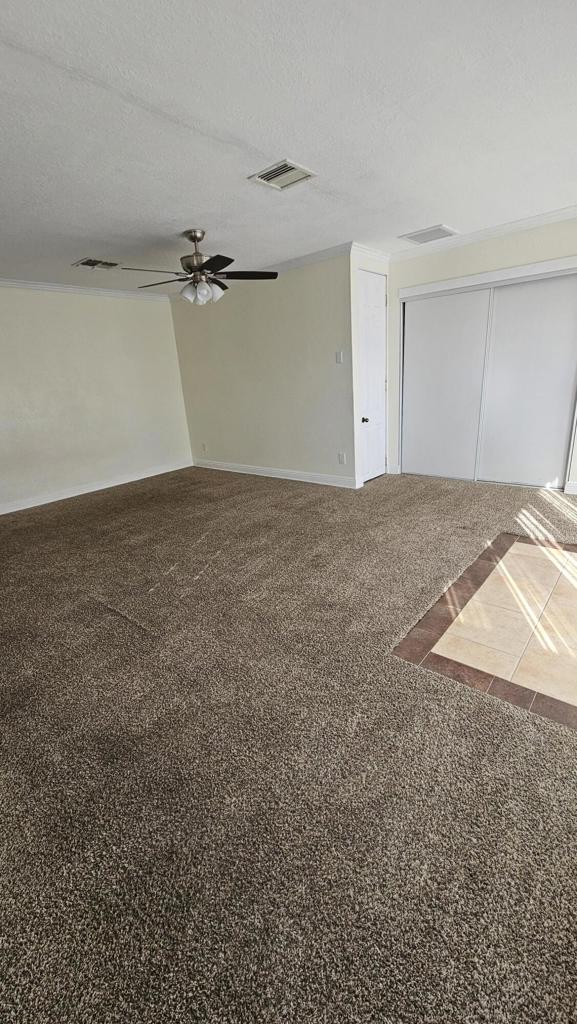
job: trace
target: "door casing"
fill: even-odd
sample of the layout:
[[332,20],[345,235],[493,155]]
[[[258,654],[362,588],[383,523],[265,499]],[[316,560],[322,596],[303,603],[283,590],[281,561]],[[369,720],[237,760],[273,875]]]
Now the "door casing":
[[[395,381],[398,391],[398,461],[402,473],[403,403],[405,321],[405,309],[406,303],[428,296],[483,289],[493,289],[508,285],[577,274],[577,257],[572,256],[513,267],[503,268],[464,277],[443,280],[399,289],[398,297],[399,307],[399,350],[398,377]],[[577,441],[577,395],[573,416],[573,425],[565,471],[565,490],[571,493],[577,493],[577,485],[567,483],[569,471]],[[479,460],[479,452],[477,452],[476,466]]]

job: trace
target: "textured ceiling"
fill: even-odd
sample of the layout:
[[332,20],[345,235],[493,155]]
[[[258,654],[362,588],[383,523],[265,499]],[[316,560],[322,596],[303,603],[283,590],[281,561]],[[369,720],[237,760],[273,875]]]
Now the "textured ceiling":
[[[235,255],[237,268],[259,268],[353,240],[388,252],[407,247],[396,236],[441,221],[466,233],[577,204],[577,4],[572,0],[349,0],[210,0],[4,0],[0,14],[0,128],[2,140],[0,277],[130,289],[151,279],[136,274],[72,269],[69,264],[86,256],[170,269],[190,246],[177,237],[186,226],[205,226],[209,236],[202,250]],[[245,181],[247,176],[285,155],[318,172],[316,180],[282,193]]]

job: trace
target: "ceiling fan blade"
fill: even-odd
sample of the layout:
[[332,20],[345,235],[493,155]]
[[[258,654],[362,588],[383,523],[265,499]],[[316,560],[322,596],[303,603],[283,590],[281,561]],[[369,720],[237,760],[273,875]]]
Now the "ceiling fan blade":
[[151,273],[176,274],[180,273],[177,271],[173,271],[145,268],[122,267],[119,269],[133,271]]
[[142,286],[139,286],[139,290],[158,286],[168,284],[166,283],[182,282],[183,278],[179,277],[180,278],[175,278],[167,280],[156,282]]
[[222,281],[215,277],[211,277],[210,279],[210,283],[213,284],[213,283],[217,285],[222,291],[228,290],[228,285],[227,285]]
[[230,272],[219,273],[217,277],[227,279],[235,279],[256,280],[275,279],[279,276],[277,272],[255,271],[234,271]]
[[211,257],[198,268],[204,272],[214,273],[220,271],[234,262],[233,258],[231,258],[221,255],[216,255]]

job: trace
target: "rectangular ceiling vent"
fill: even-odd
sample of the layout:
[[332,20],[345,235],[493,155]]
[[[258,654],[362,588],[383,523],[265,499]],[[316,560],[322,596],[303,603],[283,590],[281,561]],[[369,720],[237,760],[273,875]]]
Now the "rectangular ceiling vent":
[[91,269],[112,269],[118,266],[118,263],[92,258],[84,258],[72,264],[73,267],[85,267]]
[[439,240],[456,235],[458,233],[453,229],[442,224],[438,224],[428,228],[398,236],[399,238],[407,240],[417,244],[423,244]]
[[284,159],[257,173],[249,176],[248,180],[251,180],[274,188],[278,190],[283,190],[297,184],[305,181],[315,176],[313,172],[287,159]]

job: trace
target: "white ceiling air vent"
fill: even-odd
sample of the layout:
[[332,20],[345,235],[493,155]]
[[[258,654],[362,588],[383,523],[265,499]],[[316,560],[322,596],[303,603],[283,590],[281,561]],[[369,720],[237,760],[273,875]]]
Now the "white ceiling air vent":
[[458,232],[442,224],[438,224],[431,227],[398,236],[399,238],[407,240],[417,244],[423,244],[439,240],[456,235]]
[[252,180],[272,187],[278,190],[283,190],[299,183],[307,180],[315,176],[313,172],[287,159],[284,159],[257,173],[249,176],[248,180]]

